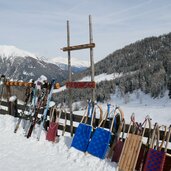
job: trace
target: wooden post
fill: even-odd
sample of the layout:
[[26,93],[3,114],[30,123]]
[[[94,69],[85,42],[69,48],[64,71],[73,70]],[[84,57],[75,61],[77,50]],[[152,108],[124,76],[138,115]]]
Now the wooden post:
[[[95,98],[95,90],[94,73],[94,65],[93,50],[94,46],[95,48],[95,43],[93,43],[92,28],[91,20],[91,16],[89,14],[89,42],[91,43],[87,44],[76,45],[74,46],[70,46],[70,34],[69,25],[69,21],[67,21],[67,47],[64,47],[60,50],[67,51],[68,53],[68,82],[66,86],[67,86],[68,90],[69,98],[69,102],[70,118],[71,132],[71,136],[73,136],[73,119],[72,102],[72,88],[92,88],[92,100],[94,104]],[[71,51],[76,50],[86,49],[88,48],[90,49],[90,53],[91,71],[91,82],[84,83],[72,82],[71,75],[72,77],[71,70]]]
[[12,111],[11,110],[11,101],[10,103],[9,99],[11,96],[11,90],[10,86],[7,86],[6,84],[6,96],[7,100],[8,108],[9,115],[11,115]]
[[[94,82],[94,61],[93,52],[93,48],[90,48],[90,57],[91,71],[91,82]],[[92,26],[91,15],[89,15],[89,38],[90,44],[94,42],[93,41]],[[92,91],[92,100],[94,103],[95,99],[95,88],[93,88]]]
[[[72,92],[71,88],[68,89],[69,93],[68,91],[69,95],[69,103],[70,117],[70,127],[71,125],[70,129],[71,137],[73,136],[73,120],[72,105]],[[71,76],[71,53],[69,49],[68,51],[68,81],[70,82],[72,81]],[[68,49],[70,46],[70,32],[69,25],[69,21],[67,21],[67,43]]]

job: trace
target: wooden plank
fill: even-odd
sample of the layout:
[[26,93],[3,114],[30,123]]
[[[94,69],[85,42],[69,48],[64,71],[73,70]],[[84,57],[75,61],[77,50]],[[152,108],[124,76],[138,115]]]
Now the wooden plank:
[[[78,122],[78,124],[81,120],[82,116],[74,114],[73,115],[73,120],[74,122]],[[3,106],[7,107],[8,105],[9,104],[5,101],[2,101],[1,104],[1,106]],[[164,131],[160,130],[160,140],[162,140],[164,135]],[[17,105],[18,109],[22,110],[24,109],[24,105],[19,104]],[[110,123],[109,120],[107,120],[104,127],[107,128],[109,128]],[[144,137],[148,137],[148,134],[149,130],[147,127],[145,131]],[[1,114],[8,114],[8,111],[1,109],[0,111],[2,111],[2,113],[0,113]],[[125,133],[127,133],[129,125],[127,123],[125,126]],[[70,115],[71,114],[67,113],[67,120],[69,120]],[[61,118],[64,119],[65,119],[65,116],[63,112]],[[39,113],[42,114],[43,112],[43,108],[42,110],[41,108]],[[97,122],[96,123],[100,122],[99,121],[99,119],[96,119]],[[171,136],[169,141],[170,143],[171,141]],[[97,124],[96,125],[97,127]]]
[[60,50],[63,50],[64,52],[67,51],[80,50],[82,49],[93,48],[95,47],[95,43],[90,43],[88,44],[84,44],[72,46],[64,47]]
[[[66,127],[65,132],[71,133],[70,132],[70,125],[66,125]],[[59,125],[58,129],[61,130],[63,130],[63,125]],[[76,131],[76,128],[78,127],[73,127],[73,133],[77,132]]]
[[18,86],[31,87],[33,86],[33,83],[29,82],[25,82],[11,81],[6,81],[4,84],[7,86]]
[[67,82],[66,85],[67,88],[95,88],[96,87],[96,83],[93,81],[91,82]]
[[134,166],[135,168],[137,161],[137,158],[138,160],[137,155],[139,156],[139,154],[140,150],[139,150],[141,147],[142,141],[142,137],[140,136],[136,138],[136,141],[134,145],[134,151],[133,149],[134,153],[134,157],[133,155],[132,159],[129,169],[130,171],[135,170]]
[[129,142],[130,142],[128,150],[126,153],[127,155],[125,161],[125,166],[126,170],[130,171],[129,170],[129,169],[131,166],[131,161],[133,160],[133,156],[135,155],[134,147],[136,142],[136,138],[138,138],[132,134],[131,133],[131,137],[129,137]]
[[[83,116],[73,114],[73,121],[76,122],[80,122],[82,117]],[[164,131],[160,130],[160,140],[162,140],[164,135]],[[17,105],[18,109],[22,110],[24,109],[24,105],[19,104]],[[107,120],[104,127],[107,128],[109,128],[110,123],[109,120]],[[2,101],[1,104],[1,106],[5,106],[6,108],[8,106],[7,103],[8,102]],[[145,131],[144,137],[148,137],[148,134],[149,130],[147,127]],[[127,133],[129,125],[127,123],[125,126],[125,133]],[[70,115],[71,114],[67,113],[67,120],[69,120]],[[63,120],[65,117],[65,116],[62,112],[62,116],[61,116]],[[43,108],[42,110],[41,108],[39,113],[42,114],[43,112]],[[99,120],[99,119],[96,119],[98,124]],[[170,143],[171,141],[171,136],[169,141]]]
[[[30,82],[24,82],[10,81],[6,81],[4,84],[7,86],[13,86],[26,87],[33,87],[34,83]],[[57,82],[54,86],[55,89],[59,89],[60,88],[60,84],[58,83]]]
[[5,115],[5,114],[9,114],[9,112],[5,110],[1,109],[0,110],[0,114]]

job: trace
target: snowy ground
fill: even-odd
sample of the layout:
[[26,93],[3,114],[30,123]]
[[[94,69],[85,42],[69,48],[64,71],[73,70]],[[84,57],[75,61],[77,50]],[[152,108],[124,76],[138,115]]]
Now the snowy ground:
[[73,171],[77,170],[82,171],[106,171],[115,170],[115,163],[112,163],[106,159],[105,160],[101,160],[88,154],[87,155],[73,148],[69,148],[72,140],[68,135],[63,136],[65,137],[60,136],[60,139],[58,143],[54,144],[45,140],[45,134],[42,134],[40,141],[37,141],[35,137],[37,132],[34,132],[33,136],[28,139],[24,137],[22,128],[20,128],[16,134],[13,133],[16,120],[12,117],[7,115],[0,115],[0,170],[7,171],[29,171],[33,170],[38,171],[55,171],[59,170],[66,171]]
[[[88,154],[87,155],[73,148],[69,148],[72,141],[72,138],[66,133],[64,137],[60,136],[59,143],[53,144],[45,140],[45,135],[46,134],[42,133],[40,141],[36,141],[36,133],[37,129],[33,132],[33,136],[28,139],[24,137],[23,128],[22,130],[21,126],[16,134],[13,133],[15,124],[16,124],[16,119],[10,116],[6,115],[0,115],[0,170],[9,171],[28,171],[32,170],[41,171],[55,171],[59,170],[68,171],[73,171],[77,170],[82,171],[107,171],[116,170],[116,164],[111,162],[106,159],[105,160],[101,160]],[[152,118],[152,125],[157,121],[160,125],[164,124],[168,127],[171,123],[171,101],[168,97],[168,91],[163,98],[157,99],[153,99],[148,95],[146,95],[141,92],[135,92],[132,94],[127,95],[127,97],[121,98],[118,93],[112,96],[110,101],[108,102],[115,106],[117,105],[121,107],[125,115],[126,123],[130,123],[130,116],[134,111],[135,115],[136,121],[142,122],[147,114]],[[100,104],[105,112],[107,102],[103,103],[105,104]],[[82,111],[78,111],[73,113],[81,114],[84,112]],[[171,148],[171,144],[169,144],[169,148]],[[62,134],[59,132],[60,135]]]
[[[135,114],[135,118],[137,122],[143,122],[144,118],[148,115],[150,116],[152,120],[152,124],[155,124],[155,122],[158,122],[159,125],[163,124],[167,126],[170,126],[171,124],[171,99],[169,99],[168,95],[168,91],[166,91],[164,97],[162,98],[156,98],[154,99],[150,97],[151,96],[140,91],[133,91],[135,92],[131,94],[127,94],[125,97],[121,97],[119,93],[120,92],[118,92],[110,97],[112,98],[107,102],[103,103],[98,103],[98,105],[102,107],[104,113],[106,112],[107,108],[107,103],[110,103],[111,105],[111,109],[117,106],[118,106],[123,110],[125,119],[127,124],[130,123],[130,117],[133,112]],[[74,113],[79,114],[83,114],[79,111],[74,111]]]

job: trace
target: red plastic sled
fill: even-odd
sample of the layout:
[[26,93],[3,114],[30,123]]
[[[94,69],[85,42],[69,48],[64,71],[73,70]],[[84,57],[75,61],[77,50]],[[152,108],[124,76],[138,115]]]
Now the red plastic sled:
[[56,141],[56,137],[58,134],[58,130],[59,120],[61,113],[61,111],[58,111],[56,107],[55,106],[52,110],[52,112],[50,114],[50,122],[48,130],[46,137],[46,140],[54,142]]

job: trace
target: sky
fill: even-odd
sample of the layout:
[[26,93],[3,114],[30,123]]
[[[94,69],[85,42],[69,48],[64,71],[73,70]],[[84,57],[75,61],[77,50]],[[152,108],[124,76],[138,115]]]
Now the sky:
[[[65,0],[0,0],[0,45],[12,45],[35,54],[46,58],[57,57],[67,57],[67,53],[62,51],[61,48],[67,46],[67,34],[66,23],[69,19],[70,29],[70,45],[76,45],[89,43],[89,37],[88,16],[92,15],[93,41],[96,45],[93,52],[95,61],[98,61],[104,58],[112,52],[138,40],[151,36],[157,36],[171,32],[171,0],[71,0],[73,1]],[[71,57],[74,57],[85,60],[89,60],[89,51],[88,49],[82,50],[71,52]]]

